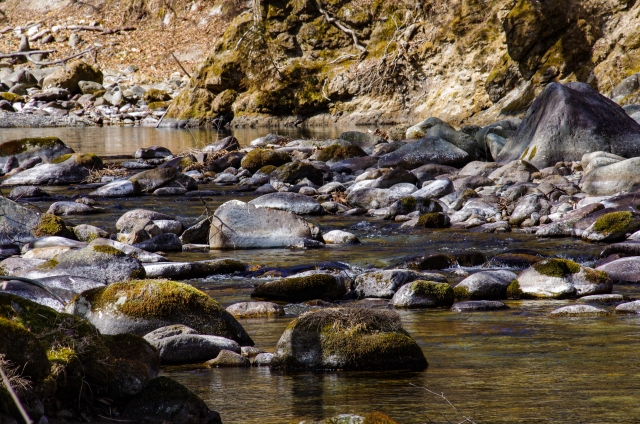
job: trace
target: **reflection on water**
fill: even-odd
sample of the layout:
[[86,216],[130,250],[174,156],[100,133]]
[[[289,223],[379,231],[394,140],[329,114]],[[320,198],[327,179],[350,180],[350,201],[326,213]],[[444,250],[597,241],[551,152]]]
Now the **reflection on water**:
[[133,154],[138,148],[156,145],[165,146],[174,153],[180,153],[192,148],[201,148],[228,135],[234,135],[239,141],[241,145],[247,145],[253,140],[271,132],[294,138],[321,138],[325,139],[336,138],[343,132],[350,130],[367,131],[368,127],[347,127],[341,126],[298,128],[279,127],[270,129],[266,128],[248,128],[217,131],[200,129],[181,130],[175,129],[158,129],[146,127],[109,127],[61,128],[18,128],[0,129],[0,142],[25,137],[57,136],[76,151],[86,153],[91,152],[101,156],[112,155]]

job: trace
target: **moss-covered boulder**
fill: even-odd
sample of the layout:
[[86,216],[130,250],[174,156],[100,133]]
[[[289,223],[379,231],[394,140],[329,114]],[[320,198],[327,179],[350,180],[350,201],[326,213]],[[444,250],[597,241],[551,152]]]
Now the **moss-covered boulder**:
[[4,165],[10,157],[15,157],[19,162],[34,157],[40,157],[46,164],[60,156],[74,153],[74,150],[69,147],[65,144],[57,137],[34,137],[32,138],[25,138],[5,141],[0,144],[0,167]]
[[610,242],[624,240],[627,234],[631,234],[640,229],[640,214],[629,211],[619,211],[607,213],[601,216],[581,234],[583,239],[589,241],[597,241]]
[[22,376],[36,382],[42,382],[50,372],[50,364],[45,350],[34,335],[22,326],[5,318],[0,317],[0,345],[0,353],[3,357],[2,360],[7,361],[11,361],[11,363],[25,366],[21,370]]
[[356,370],[379,370],[402,369],[421,370],[427,368],[427,362],[421,349],[415,341],[402,327],[399,317],[393,312],[360,308],[330,308],[303,314],[291,322],[279,340],[271,366],[277,369],[333,369]]
[[271,165],[278,167],[292,161],[291,160],[290,156],[284,152],[266,149],[254,149],[243,158],[241,162],[241,166],[249,171],[253,174],[264,166]]
[[40,219],[37,225],[33,230],[33,234],[35,237],[56,236],[71,238],[75,238],[73,233],[66,226],[63,219],[50,213],[45,213],[40,216]]
[[403,286],[396,292],[391,301],[392,305],[397,308],[410,308],[449,307],[453,304],[455,296],[453,288],[447,283],[441,283],[423,280],[418,280]]
[[433,212],[429,213],[426,213],[420,216],[418,220],[417,227],[422,228],[431,228],[436,229],[441,228],[445,228],[449,226],[449,218],[444,213],[440,212]]
[[101,158],[96,155],[92,153],[76,153],[74,154],[65,154],[51,160],[51,163],[56,164],[64,162],[73,157],[76,163],[90,170],[96,170],[104,168],[104,164]]
[[278,280],[265,282],[258,285],[254,290],[251,296],[255,298],[265,299],[282,300],[292,302],[300,302],[317,299],[332,300],[338,299],[345,295],[347,290],[343,281],[330,274],[317,274],[286,278]]
[[166,422],[189,424],[199,423],[204,424],[222,424],[218,413],[210,410],[202,400],[192,392],[179,383],[166,377],[159,377],[150,381],[144,390],[130,400],[124,410],[124,416],[137,422],[146,422],[145,418],[149,417]]
[[76,60],[76,61],[69,63],[63,68],[58,69],[57,71],[45,77],[42,83],[43,89],[51,87],[65,88],[72,93],[80,92],[78,83],[81,81],[90,81],[102,84],[103,82],[103,75],[100,70],[80,60]]
[[196,330],[200,334],[221,336],[236,341],[242,345],[253,345],[253,341],[234,317],[209,296],[189,285],[171,281],[138,280],[111,284],[105,287],[86,291],[73,300],[67,307],[67,311],[87,319],[105,334],[130,333],[144,335],[158,328],[176,324],[183,324]]
[[446,279],[441,275],[433,273],[428,274],[404,269],[390,269],[386,270],[382,270],[366,272],[355,277],[353,284],[353,292],[357,298],[392,298],[399,288],[413,281],[427,279],[439,282],[446,282]]
[[171,100],[171,96],[164,90],[152,88],[148,90],[143,94],[143,100],[148,103],[155,102],[166,102]]
[[63,275],[82,277],[90,276],[96,281],[107,284],[119,281],[137,278],[144,278],[146,274],[140,261],[111,246],[101,245],[94,245],[83,249],[66,251],[60,254],[24,275],[29,278],[38,278]]
[[333,144],[321,150],[317,156],[317,160],[324,162],[335,162],[350,158],[367,156],[366,152],[359,147],[355,145],[349,144],[345,145],[337,144]]
[[325,184],[323,172],[309,163],[297,161],[296,162],[288,163],[277,168],[269,175],[271,181],[294,184],[305,178],[312,182],[314,184],[321,186]]
[[556,299],[576,297],[590,295],[611,293],[613,285],[606,272],[586,267],[567,259],[554,258],[539,262],[523,271],[507,288],[507,294],[508,298],[521,299],[552,298]]

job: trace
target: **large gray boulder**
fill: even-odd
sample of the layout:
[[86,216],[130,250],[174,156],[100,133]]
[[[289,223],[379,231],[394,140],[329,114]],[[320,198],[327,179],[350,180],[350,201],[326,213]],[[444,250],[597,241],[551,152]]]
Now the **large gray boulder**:
[[222,204],[215,212],[212,218],[209,236],[209,244],[212,249],[239,249],[262,248],[275,248],[291,246],[314,246],[319,244],[313,239],[310,224],[292,212],[266,208],[258,208],[251,204],[235,200]]
[[633,256],[631,257],[627,257],[614,260],[596,268],[597,270],[605,272],[608,274],[612,281],[619,283],[640,283],[640,256]]
[[240,354],[240,345],[235,341],[222,337],[218,336],[194,334],[180,334],[161,338],[145,336],[145,339],[152,345],[158,349],[161,363],[168,364],[183,364],[204,362],[214,358],[219,354],[221,350],[229,350]]
[[271,364],[271,368],[292,370],[301,369],[385,370],[400,369],[422,370],[427,367],[427,362],[421,349],[415,341],[402,327],[399,317],[393,312],[360,308],[329,308],[304,314],[295,319],[287,328],[279,340]]
[[565,84],[551,83],[533,103],[527,112],[521,125],[501,151],[496,162],[505,163],[518,159],[526,160],[540,169],[552,166],[561,161],[579,161],[583,154],[596,151],[605,151],[625,157],[640,156],[640,125],[625,113],[620,106],[600,94],[588,85],[583,83],[569,83]]
[[60,312],[64,310],[65,304],[61,303],[59,299],[61,299],[65,302],[71,301],[77,294],[90,289],[104,286],[103,283],[87,278],[62,275],[64,276],[47,277],[36,280],[50,291],[55,294],[57,298],[41,288],[32,284],[15,280],[3,282],[2,293],[10,293],[32,301],[52,308]]
[[2,186],[35,185],[63,185],[83,182],[90,174],[89,170],[77,162],[75,156],[73,156],[63,162],[54,164],[43,164],[17,173],[2,182]]
[[448,165],[462,165],[470,161],[470,155],[466,152],[445,140],[437,137],[426,137],[415,142],[407,144],[392,152],[380,157],[378,161],[379,168],[390,167],[402,167],[406,169],[413,169],[425,164],[434,163]]
[[37,227],[40,221],[40,214],[33,210],[22,206],[4,197],[0,196],[0,243],[3,244],[18,242],[22,243],[31,241],[34,237],[32,234],[33,230]]
[[84,292],[66,307],[66,311],[86,319],[94,325],[104,334],[114,334],[129,333],[144,335],[159,328],[177,324],[185,325],[204,335],[215,335],[234,340],[242,345],[253,345],[253,341],[238,322],[220,305],[206,294],[188,285],[172,281],[143,280],[116,283]]
[[531,299],[550,298],[555,299],[575,297],[598,294],[606,294],[611,293],[613,287],[612,282],[606,272],[582,266],[575,262],[565,259],[554,258],[545,260],[537,263],[523,271],[507,288],[507,294],[509,298],[518,298]]
[[39,278],[66,275],[80,277],[89,277],[93,280],[107,284],[119,281],[145,277],[145,271],[139,260],[128,256],[114,247],[102,245],[94,245],[83,249],[66,251],[23,275],[28,278]]
[[631,192],[640,190],[640,156],[594,169],[585,175],[582,181],[582,190],[586,193],[593,196],[611,195],[622,191]]
[[324,209],[316,200],[311,197],[301,194],[289,192],[284,192],[280,193],[273,193],[264,195],[250,201],[249,203],[259,208],[268,208],[289,211],[301,215],[318,215],[324,213]]
[[356,276],[353,283],[353,292],[356,297],[361,298],[392,298],[398,289],[406,284],[416,280],[428,280],[440,282],[446,282],[445,278],[439,274],[431,273],[427,274],[409,270],[401,269],[392,269],[388,270],[371,271]]
[[332,275],[320,273],[314,273],[309,275],[297,276],[260,283],[254,290],[250,296],[262,299],[282,300],[290,302],[300,302],[318,299],[331,300],[335,300],[340,298],[346,294],[347,289],[343,280]]

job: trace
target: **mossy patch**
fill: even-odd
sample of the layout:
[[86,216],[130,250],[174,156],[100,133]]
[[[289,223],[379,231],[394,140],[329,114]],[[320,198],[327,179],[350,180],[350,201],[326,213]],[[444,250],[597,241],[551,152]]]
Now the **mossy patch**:
[[100,253],[109,254],[109,255],[121,257],[126,256],[122,251],[115,248],[109,245],[95,245],[94,247],[93,245],[93,250]]
[[350,158],[358,157],[362,157],[367,155],[359,146],[353,145],[342,146],[338,144],[334,144],[329,146],[322,150],[318,156],[318,160],[324,162],[331,160],[338,161]]
[[597,270],[590,268],[584,268],[585,277],[587,281],[597,284],[603,284],[609,282],[609,276],[605,271]]
[[162,109],[165,110],[169,107],[170,103],[171,102],[161,101],[157,101],[159,102],[154,102],[148,103],[148,108],[153,111]]
[[21,102],[25,102],[25,98],[21,96],[14,93],[6,92],[1,92],[0,94],[0,98],[6,100],[11,103]]
[[265,175],[270,175],[277,167],[273,165],[267,165],[262,167],[256,172],[258,172]]
[[14,140],[10,140],[0,144],[0,156],[11,156],[20,154],[34,148],[44,148],[65,147],[64,143],[57,137],[35,137],[33,138],[25,138]]
[[48,213],[42,215],[38,224],[33,231],[34,237],[57,236],[70,238],[74,238],[73,234],[66,226],[63,220],[59,217]]
[[428,213],[421,215],[418,221],[418,227],[425,228],[444,228],[447,226],[446,217],[443,213],[439,212],[434,212],[432,213]]
[[292,161],[291,160],[290,156],[284,152],[277,151],[266,149],[254,149],[243,158],[241,162],[241,166],[253,173],[265,166],[272,165],[278,167]]
[[416,209],[417,204],[417,200],[415,197],[409,196],[401,199],[400,198],[400,203],[404,211],[412,211]]
[[172,99],[171,97],[166,91],[152,88],[146,91],[143,95],[143,100],[148,103],[157,102],[166,102]]
[[612,212],[604,215],[597,219],[593,225],[593,230],[594,230],[605,235],[612,234],[623,233],[629,228],[633,221],[633,213],[628,211],[622,211],[618,212]]
[[313,274],[308,276],[287,278],[279,280],[262,283],[256,287],[251,296],[259,298],[282,300],[297,302],[316,299],[321,299],[332,300],[342,297],[346,292],[346,287],[337,280],[334,276],[327,274]]
[[538,273],[546,276],[559,278],[563,278],[569,275],[579,273],[581,268],[579,264],[571,260],[558,258],[552,258],[537,263],[532,266]]
[[518,280],[513,280],[509,285],[506,291],[508,300],[509,299],[520,299],[523,297],[523,293],[520,287]]
[[39,342],[37,338],[20,324],[9,320],[7,316],[2,317],[0,314],[0,354],[4,355],[4,359],[10,361],[14,364],[23,366],[22,372],[25,377],[35,381],[42,381],[50,373],[50,365],[45,351]]
[[104,168],[104,164],[101,158],[96,155],[92,153],[81,154],[75,153],[77,154],[66,154],[59,156],[51,161],[52,164],[58,164],[66,161],[73,157],[76,163],[86,168],[91,170]]
[[47,271],[54,269],[59,263],[55,258],[52,258],[43,263],[37,267],[38,270]]
[[471,298],[468,287],[464,286],[457,285],[454,289],[455,298],[459,300],[468,300]]
[[417,280],[412,282],[410,288],[411,292],[418,296],[435,298],[437,306],[451,306],[454,302],[455,298],[454,289],[448,284],[422,280]]

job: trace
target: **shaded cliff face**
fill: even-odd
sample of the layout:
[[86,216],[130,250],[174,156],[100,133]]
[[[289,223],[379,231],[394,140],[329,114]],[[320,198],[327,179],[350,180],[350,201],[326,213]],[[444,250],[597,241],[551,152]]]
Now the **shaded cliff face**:
[[[187,90],[176,101],[170,112],[172,118],[228,121],[233,119],[232,125],[294,123],[305,120],[310,124],[337,122],[360,124],[387,124],[409,122],[435,115],[454,124],[483,124],[506,116],[522,114],[549,82],[582,81],[607,94],[623,79],[640,71],[639,6],[632,0],[475,0],[431,1],[403,0],[391,2],[379,0],[262,0],[261,22],[249,11],[238,16],[229,26],[212,51],[199,67]],[[628,103],[636,98],[633,94],[619,101]]]

